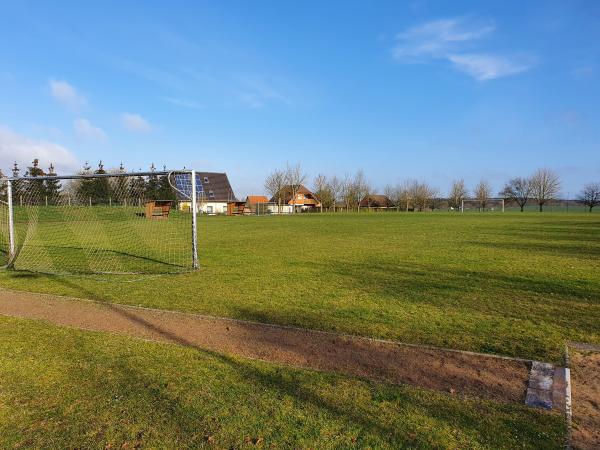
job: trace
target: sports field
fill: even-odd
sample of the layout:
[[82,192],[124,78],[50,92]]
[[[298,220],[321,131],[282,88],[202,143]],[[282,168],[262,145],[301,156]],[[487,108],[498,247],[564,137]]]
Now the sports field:
[[[201,217],[199,221],[200,271],[165,275],[47,275],[24,271],[0,271],[0,285],[9,288],[61,294],[110,302],[215,315],[520,357],[560,363],[567,339],[600,344],[600,215],[563,213],[422,213],[366,213],[356,214],[319,214],[276,217]],[[364,446],[468,448],[560,448],[564,431],[562,417],[515,405],[469,400],[409,387],[394,387],[361,380],[246,361],[163,344],[144,343],[121,337],[63,329],[26,320],[2,319],[0,419],[0,435],[9,446],[29,439],[33,446],[44,432],[82,444],[139,440],[144,445],[172,445],[177,438],[200,445],[213,442],[219,447],[271,444],[282,447]],[[151,423],[159,423],[164,432],[149,433]],[[90,407],[90,398],[98,398],[99,415]],[[95,431],[85,434],[89,422]]]

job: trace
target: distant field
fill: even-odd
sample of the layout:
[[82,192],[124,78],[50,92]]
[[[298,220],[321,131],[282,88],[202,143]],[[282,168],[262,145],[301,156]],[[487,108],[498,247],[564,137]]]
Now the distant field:
[[[199,217],[200,272],[158,276],[57,276],[18,271],[0,272],[0,285],[12,288],[71,295],[112,302],[218,315],[386,338],[560,362],[566,339],[600,343],[600,215],[580,213],[401,213],[319,214],[273,217]],[[133,252],[161,239],[161,227],[174,226],[178,219],[174,216],[150,233],[131,232],[121,244]],[[183,218],[177,234],[168,238],[185,246],[189,245],[188,220]],[[95,239],[113,239],[108,220],[103,232],[94,234]],[[171,247],[181,264],[185,266],[188,253]],[[134,266],[136,259],[125,255],[118,264]],[[31,258],[38,258],[34,245],[30,246]],[[77,237],[66,238],[71,247]],[[140,220],[144,227],[151,221]]]

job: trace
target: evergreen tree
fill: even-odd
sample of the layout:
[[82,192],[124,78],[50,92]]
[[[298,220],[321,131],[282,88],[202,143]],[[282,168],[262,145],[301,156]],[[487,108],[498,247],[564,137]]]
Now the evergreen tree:
[[[108,203],[111,192],[109,180],[107,177],[92,178],[92,203]],[[97,170],[93,172],[96,174],[103,175],[107,174],[102,161],[100,161]]]
[[20,179],[20,170],[18,166],[16,161],[12,169],[12,177],[18,179],[12,182],[12,194],[13,200],[16,205],[20,205],[23,201],[24,187],[25,180]]
[[147,187],[146,186],[146,181],[144,177],[140,175],[130,180],[129,187],[130,197],[134,205],[138,205],[138,202],[145,200],[145,195]]
[[5,202],[7,201],[6,195],[7,193],[7,184],[4,180],[5,176],[0,168],[0,201]]
[[[79,200],[82,204],[87,205],[94,197],[94,180],[90,178],[82,178],[76,185],[76,194]],[[86,160],[82,171],[79,173],[82,175],[91,175],[91,168]]]
[[[54,203],[58,203],[61,187],[60,180],[45,180],[45,189],[47,197],[49,202]],[[48,169],[48,176],[57,176],[55,169],[52,163],[51,163]]]
[[[128,199],[130,196],[130,181],[128,177],[123,176],[119,176],[112,179],[112,193],[114,200],[124,205],[131,203]],[[117,173],[122,174],[126,173],[123,163],[121,163]]]
[[153,162],[149,171],[153,173],[148,178],[146,185],[145,192],[145,197],[151,200],[155,200],[159,199],[159,181],[158,176],[154,173],[156,170]]
[[[27,180],[27,203],[32,204],[40,204],[44,203],[47,195],[44,180]],[[37,158],[32,161],[32,166],[29,166],[25,174],[26,177],[33,178],[45,176],[45,172],[39,167],[39,161]]]
[[[169,181],[169,174],[165,175],[161,175],[159,178],[158,197],[162,200],[176,200],[176,194]],[[163,166],[163,171],[166,171],[166,166]]]

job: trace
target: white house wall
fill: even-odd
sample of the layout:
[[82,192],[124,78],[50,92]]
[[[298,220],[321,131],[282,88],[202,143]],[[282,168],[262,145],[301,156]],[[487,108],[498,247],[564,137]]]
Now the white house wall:
[[[227,202],[197,202],[197,209],[199,213],[210,214],[227,214]],[[183,210],[188,210],[191,206],[191,202],[187,201],[179,202],[179,208]]]

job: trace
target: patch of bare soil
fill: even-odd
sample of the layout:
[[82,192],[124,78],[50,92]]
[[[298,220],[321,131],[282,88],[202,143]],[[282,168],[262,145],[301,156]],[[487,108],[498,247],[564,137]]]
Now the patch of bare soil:
[[600,449],[600,351],[594,352],[590,351],[579,350],[571,352],[572,411],[572,446],[577,449]]
[[524,402],[529,370],[528,362],[398,343],[317,331],[181,313],[124,306],[56,296],[13,291],[0,289],[0,314],[19,317],[45,320],[54,324],[92,330],[120,333],[146,339],[171,342],[193,347],[201,351],[208,350],[305,368],[330,371],[398,384],[403,383],[453,394],[471,396],[508,402]]

